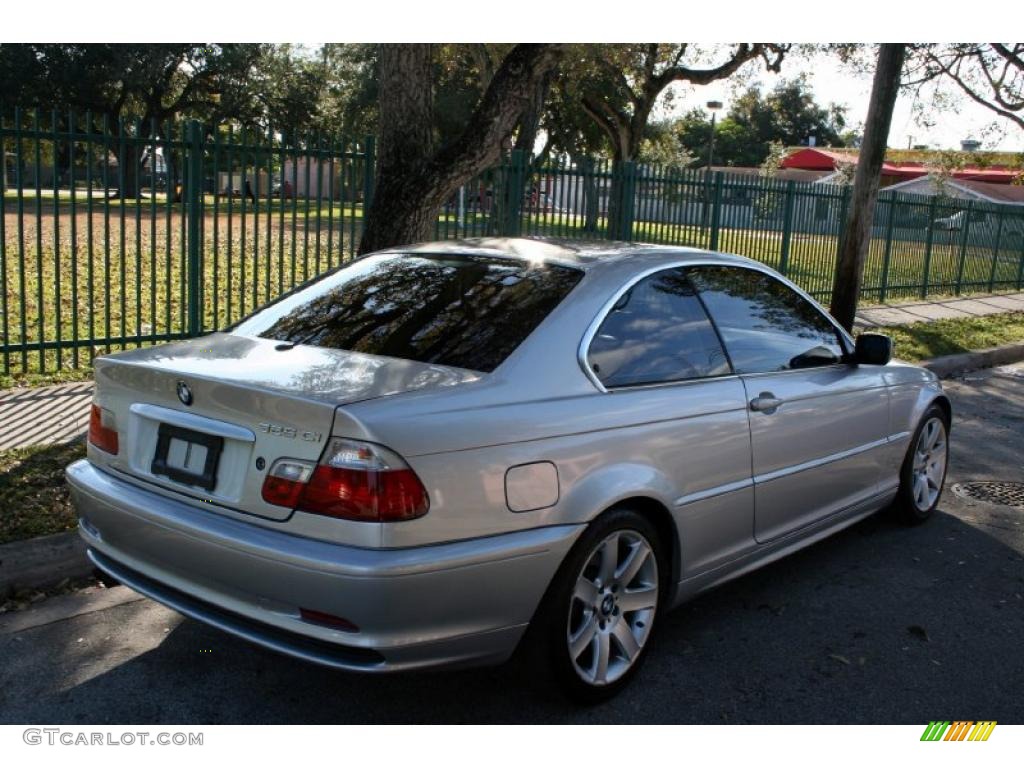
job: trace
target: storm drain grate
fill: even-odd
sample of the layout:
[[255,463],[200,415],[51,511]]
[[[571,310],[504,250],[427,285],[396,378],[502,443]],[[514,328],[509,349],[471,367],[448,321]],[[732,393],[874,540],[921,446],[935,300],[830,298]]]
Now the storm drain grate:
[[985,482],[976,482],[958,483],[953,486],[954,493],[961,497],[1006,506],[1024,509],[1024,482],[996,481],[989,481]]

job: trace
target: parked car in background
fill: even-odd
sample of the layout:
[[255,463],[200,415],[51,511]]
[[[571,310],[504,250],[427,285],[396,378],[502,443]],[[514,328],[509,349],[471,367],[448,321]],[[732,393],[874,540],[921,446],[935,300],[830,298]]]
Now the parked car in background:
[[365,256],[300,287],[226,330],[200,338],[98,358],[87,457],[66,470],[90,559],[117,580],[190,616],[277,651],[346,670],[370,672],[503,662],[523,643],[573,697],[587,701],[610,696],[635,676],[662,613],[705,590],[799,549],[888,506],[910,524],[925,521],[938,505],[947,467],[950,405],[933,373],[890,360],[891,342],[875,333],[852,338],[804,292],[765,266],[741,257],[674,247],[509,239],[420,244]]
[[939,230],[958,231],[962,228],[966,218],[966,211],[959,211],[949,216],[936,219],[933,223],[934,227]]
[[271,197],[280,197],[283,199],[292,199],[294,196],[293,184],[289,180],[279,181],[273,182],[271,189]]

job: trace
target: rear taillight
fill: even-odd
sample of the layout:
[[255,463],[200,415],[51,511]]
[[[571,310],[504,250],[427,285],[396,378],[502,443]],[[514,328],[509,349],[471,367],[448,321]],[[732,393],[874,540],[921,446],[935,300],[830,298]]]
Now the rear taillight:
[[401,457],[383,446],[340,438],[331,440],[318,466],[292,459],[279,459],[272,467],[263,485],[263,498],[270,503],[295,508],[301,511],[350,520],[373,522],[393,522],[417,518],[427,514],[429,502],[426,490],[414,472]]
[[92,445],[110,454],[117,455],[119,450],[118,439],[118,433],[115,427],[115,420],[113,412],[102,408],[93,403],[91,407],[88,440]]
[[271,504],[294,508],[297,504],[306,483],[312,474],[314,466],[311,462],[287,459],[281,459],[274,463],[267,475],[262,488],[262,496],[265,501]]

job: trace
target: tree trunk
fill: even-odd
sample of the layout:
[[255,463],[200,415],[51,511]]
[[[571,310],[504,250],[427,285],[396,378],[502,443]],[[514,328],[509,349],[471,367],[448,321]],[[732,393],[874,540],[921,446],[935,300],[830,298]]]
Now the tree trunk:
[[598,187],[595,172],[595,161],[587,155],[572,157],[575,166],[579,170],[582,187],[582,197],[584,217],[584,223],[583,230],[588,233],[596,233],[598,226],[599,205],[598,194]]
[[906,44],[882,44],[880,48],[861,148],[855,174],[850,206],[844,225],[844,232],[836,267],[830,311],[837,321],[852,332],[861,288],[863,267],[869,247],[874,210],[880,184],[880,178],[894,106],[898,93]]
[[432,47],[428,44],[382,44],[379,55],[379,123],[381,127],[378,148],[377,181],[372,205],[365,222],[361,251],[375,250],[393,244],[415,242],[429,239],[432,234],[430,211],[408,194],[409,177],[421,177],[433,151]]
[[[639,153],[640,136],[633,129],[632,125],[619,127],[612,133],[613,143],[612,172],[608,190],[607,207],[607,238],[614,240],[628,239],[628,228],[622,220],[624,186],[624,163],[633,162]],[[649,111],[649,107],[639,107],[637,112],[646,115]]]
[[124,167],[120,169],[119,180],[119,196],[122,200],[126,200],[135,198],[139,189],[139,165],[141,161],[141,147],[136,143],[129,141],[125,143],[123,155],[118,152],[118,161],[124,163]]
[[522,114],[519,120],[518,131],[513,149],[523,151],[528,159],[533,157],[541,118],[550,87],[552,73],[549,71],[543,79],[542,83],[530,105]]
[[625,239],[625,229],[621,220],[623,205],[623,169],[624,163],[632,160],[632,156],[617,150],[613,155],[610,184],[608,188],[607,209],[607,238],[613,240],[620,240]]
[[432,82],[430,49],[427,45],[381,45],[379,61],[380,148],[374,197],[367,214],[359,251],[363,253],[431,238],[440,207],[464,184],[500,159],[502,144],[509,137],[520,115],[532,103],[548,72],[555,68],[562,46],[550,44],[517,44],[502,62],[459,138],[439,151],[432,152]]

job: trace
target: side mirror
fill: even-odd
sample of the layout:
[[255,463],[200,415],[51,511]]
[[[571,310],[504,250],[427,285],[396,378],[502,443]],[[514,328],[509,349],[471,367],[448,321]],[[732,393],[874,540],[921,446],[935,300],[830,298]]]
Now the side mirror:
[[834,364],[840,362],[840,358],[836,356],[834,352],[826,346],[817,346],[791,359],[789,365],[790,369],[799,369],[824,366]]
[[893,349],[892,339],[886,335],[875,333],[862,333],[856,339],[855,345],[854,362],[858,364],[873,365],[884,365],[891,361]]

